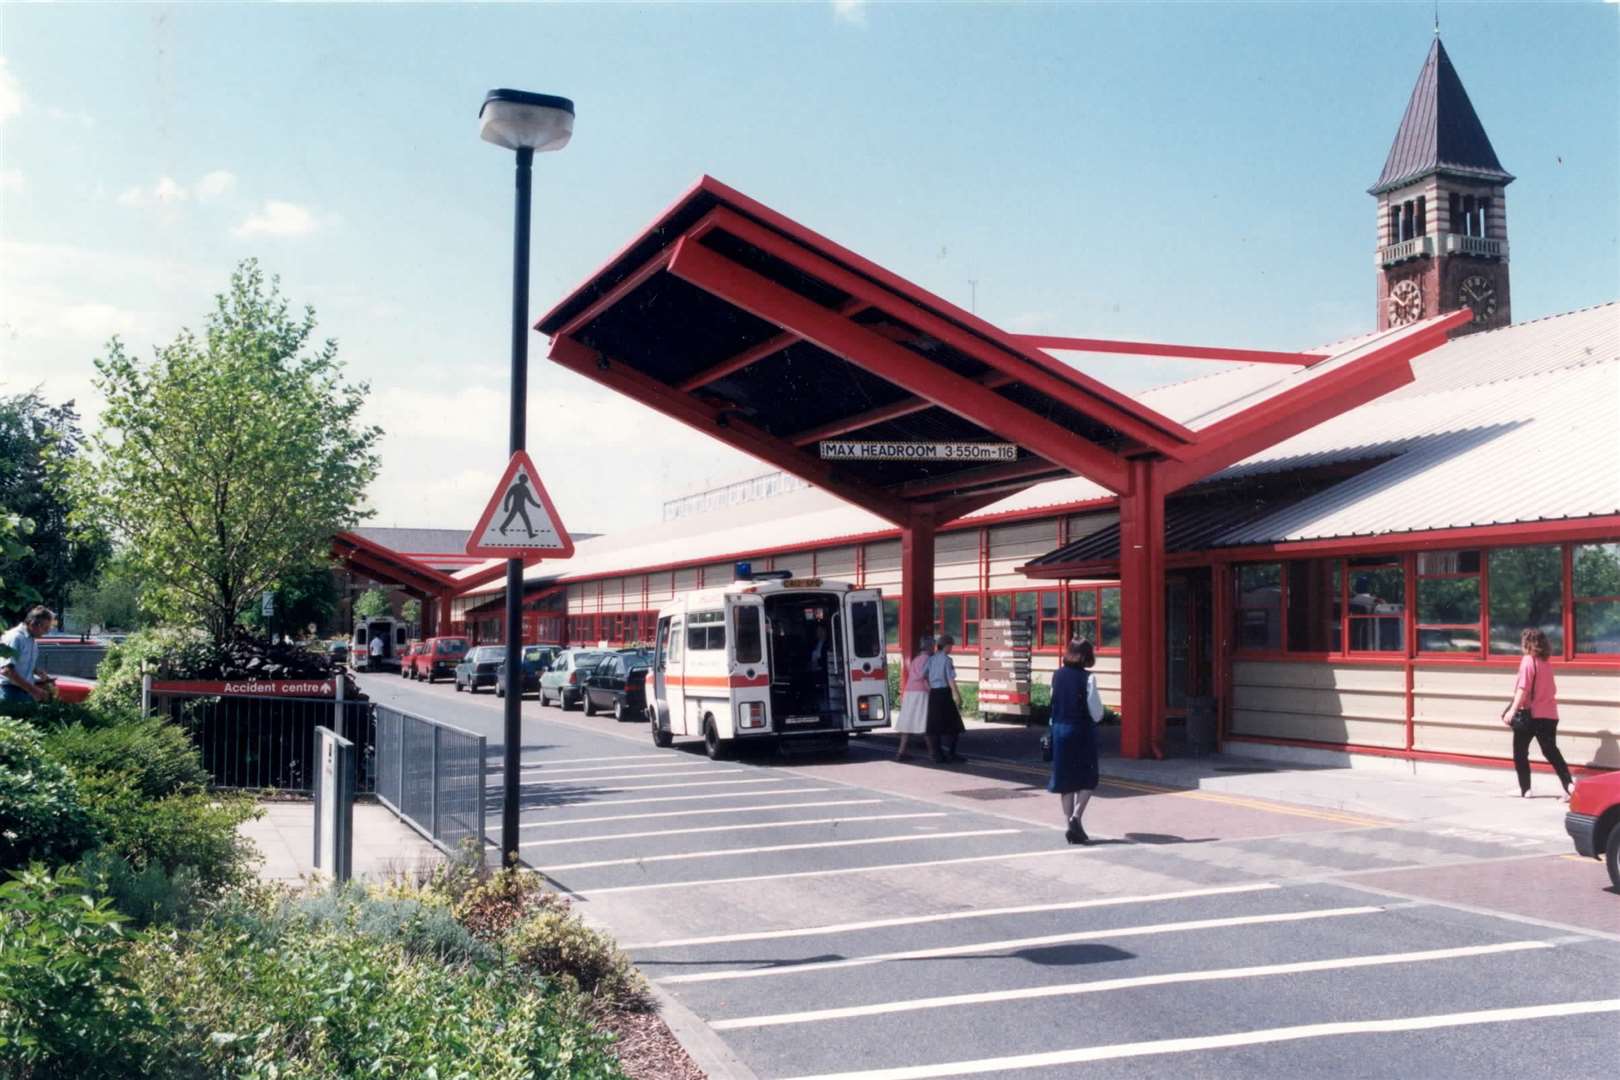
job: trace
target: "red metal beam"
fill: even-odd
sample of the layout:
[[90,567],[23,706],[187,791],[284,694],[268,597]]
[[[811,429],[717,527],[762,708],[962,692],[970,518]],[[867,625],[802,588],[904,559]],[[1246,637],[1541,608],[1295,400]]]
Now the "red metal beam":
[[[796,333],[781,333],[705,369],[676,385],[682,392],[692,392],[774,354],[803,340]],[[850,301],[839,310],[842,315],[853,315],[867,306],[859,301]]]
[[688,233],[695,240],[712,228],[727,232],[962,352],[997,371],[1156,450],[1174,457],[1182,456],[1185,447],[1197,441],[1197,436],[1186,427],[1128,401],[1123,406],[1095,389],[1082,374],[1062,366],[1061,373],[1018,350],[1003,349],[926,308],[902,298],[825,257],[727,209],[719,208],[709,214]]
[[896,344],[689,240],[681,242],[670,264],[670,272],[758,316],[797,333],[818,346],[1043,457],[1117,492],[1127,484],[1123,460],[969,379],[953,373]]
[[1197,346],[1032,334],[1015,334],[1016,340],[1035,348],[1079,351],[1115,355],[1139,355],[1227,361],[1243,363],[1264,363],[1307,366],[1328,358],[1331,354],[1307,352],[1290,352]]
[[849,481],[820,459],[783,442],[721,407],[702,402],[570,338],[561,336],[554,340],[548,357],[558,364],[659,411],[756,458],[801,477],[830,492],[899,526],[909,520],[909,511],[903,502],[865,485]]
[[1039,458],[987,467],[957,474],[946,478],[909,481],[891,489],[895,494],[908,498],[945,494],[992,485],[1004,490],[1009,482],[1017,482],[1016,487],[1027,487],[1030,477],[1064,470],[1048,461]]

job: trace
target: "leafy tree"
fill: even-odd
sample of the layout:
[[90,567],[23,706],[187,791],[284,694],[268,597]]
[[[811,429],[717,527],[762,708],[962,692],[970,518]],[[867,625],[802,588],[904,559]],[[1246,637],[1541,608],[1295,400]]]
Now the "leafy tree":
[[102,432],[90,441],[95,454],[77,458],[74,478],[80,497],[126,546],[128,559],[147,586],[141,603],[163,619],[203,626],[223,644],[247,607],[285,576],[325,558],[332,534],[362,521],[361,496],[379,468],[375,448],[382,431],[359,420],[368,384],[347,384],[334,340],[310,347],[317,320],[311,307],[294,316],[276,278],[267,280],[254,259],[237,266],[227,291],[219,296],[200,337],[186,329],[144,365],[130,356],[116,337],[97,361],[97,385],[106,398]]
[[73,584],[93,579],[110,550],[106,537],[93,530],[77,529],[69,522],[76,505],[65,474],[68,463],[80,453],[84,442],[73,402],[50,406],[38,391],[0,397],[0,480],[0,512],[30,519],[34,526],[26,552],[14,555],[0,546],[0,578],[29,583],[37,593],[32,602],[44,602],[59,610],[64,607]]
[[[28,541],[35,528],[32,520],[17,514],[0,510],[0,616],[4,616],[7,627],[19,619],[28,607],[39,601],[40,592],[19,576],[17,568],[33,553]],[[8,655],[9,651],[0,645],[0,655]]]
[[68,607],[85,626],[130,631],[148,625],[151,621],[140,607],[142,582],[127,558],[115,555],[103,566],[100,576],[93,582],[79,582],[70,590]]
[[317,628],[331,624],[337,613],[339,594],[329,565],[322,563],[290,569],[270,590],[273,596],[272,615],[265,617],[259,605],[249,606],[244,622],[268,634],[279,634],[285,637],[302,637],[313,623]]
[[373,586],[365,591],[355,603],[354,610],[357,617],[365,619],[377,618],[389,614],[391,607],[389,596],[387,592],[379,587]]
[[413,627],[419,627],[422,615],[422,604],[420,600],[415,598],[411,598],[402,603],[401,614],[402,618]]

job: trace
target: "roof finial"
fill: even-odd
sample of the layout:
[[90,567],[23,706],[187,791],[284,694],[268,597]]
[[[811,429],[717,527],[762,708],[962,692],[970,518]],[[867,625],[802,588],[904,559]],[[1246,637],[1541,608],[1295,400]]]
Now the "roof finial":
[[1437,39],[1440,34],[1439,5],[1439,0],[1435,0],[1434,7],[1434,34]]

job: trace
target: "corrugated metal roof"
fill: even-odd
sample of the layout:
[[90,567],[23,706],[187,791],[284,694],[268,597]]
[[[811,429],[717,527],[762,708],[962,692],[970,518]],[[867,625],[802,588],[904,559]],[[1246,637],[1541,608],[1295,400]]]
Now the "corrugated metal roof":
[[1514,180],[1502,167],[1456,71],[1437,35],[1421,70],[1380,177],[1369,191],[1374,195],[1401,186],[1433,172],[1444,171],[1505,183]]
[[[1276,512],[1206,539],[1228,545],[1620,513],[1620,302],[1454,339],[1412,362],[1416,382],[1243,461],[1210,478],[1216,482],[1382,457],[1395,459]],[[573,560],[535,565],[525,576],[529,581],[588,578],[652,566],[702,562],[792,545],[823,543],[893,530],[887,522],[817,489],[804,489],[784,496],[578,542]],[[1240,400],[1245,405],[1278,392],[1322,365],[1301,371],[1257,363],[1143,392],[1145,404],[1195,428]],[[1106,498],[1106,489],[1077,476],[1035,485],[971,515],[967,520]],[[1341,343],[1333,350],[1342,357],[1379,338],[1370,334]],[[484,594],[504,588],[499,580],[476,591]]]

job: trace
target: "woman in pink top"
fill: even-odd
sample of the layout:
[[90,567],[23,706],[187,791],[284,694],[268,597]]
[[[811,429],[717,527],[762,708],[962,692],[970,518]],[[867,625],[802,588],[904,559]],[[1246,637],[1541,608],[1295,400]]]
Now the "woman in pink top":
[[1573,782],[1567,764],[1556,744],[1556,730],[1559,717],[1556,699],[1556,683],[1549,659],[1550,647],[1546,634],[1540,629],[1531,628],[1521,631],[1521,645],[1524,653],[1518,670],[1514,696],[1502,715],[1503,722],[1511,727],[1511,717],[1521,708],[1528,707],[1533,718],[1529,729],[1513,731],[1513,756],[1521,797],[1528,795],[1532,784],[1527,751],[1532,738],[1537,742],[1545,759],[1553,766],[1563,786],[1566,802]]
[[925,733],[929,697],[928,662],[934,650],[934,637],[925,634],[919,641],[918,650],[903,670],[901,712],[894,728],[900,735],[896,761],[905,759],[910,736]]

